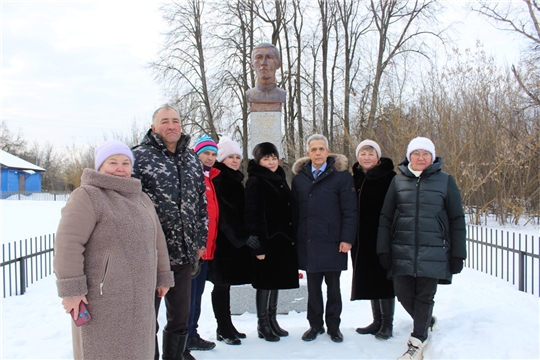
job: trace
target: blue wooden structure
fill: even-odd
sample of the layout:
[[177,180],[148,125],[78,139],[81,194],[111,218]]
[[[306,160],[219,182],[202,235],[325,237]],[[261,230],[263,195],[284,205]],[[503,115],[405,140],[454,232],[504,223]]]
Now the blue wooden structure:
[[42,174],[46,170],[20,158],[1,150],[0,151],[0,191],[13,193],[16,192],[20,193],[41,192]]

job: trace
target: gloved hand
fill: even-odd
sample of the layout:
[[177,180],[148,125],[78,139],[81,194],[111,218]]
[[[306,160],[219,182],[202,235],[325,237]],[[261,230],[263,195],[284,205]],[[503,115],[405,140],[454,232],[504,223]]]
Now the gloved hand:
[[392,257],[390,253],[383,253],[379,255],[379,260],[381,265],[384,269],[389,270],[392,268]]
[[246,244],[247,246],[253,249],[256,249],[260,247],[261,245],[259,240],[257,236],[251,234],[246,242]]
[[461,272],[463,268],[464,264],[464,260],[460,258],[455,257],[451,257],[450,260],[450,272],[453,274],[457,274]]

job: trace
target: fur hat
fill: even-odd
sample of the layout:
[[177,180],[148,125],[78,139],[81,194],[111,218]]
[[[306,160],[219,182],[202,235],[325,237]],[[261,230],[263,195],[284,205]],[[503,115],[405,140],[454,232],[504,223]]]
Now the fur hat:
[[242,152],[239,143],[233,140],[226,136],[222,136],[217,146],[218,148],[218,152],[217,161],[222,162],[226,158],[231,155],[236,154],[234,155],[239,155],[242,161]]
[[262,158],[268,155],[274,154],[277,158],[279,158],[279,154],[278,150],[275,145],[269,142],[264,142],[256,145],[252,152],[252,154],[256,163],[258,164]]
[[207,135],[203,135],[196,143],[193,149],[194,152],[198,155],[208,150],[213,151],[217,154],[218,153],[218,149],[217,145],[213,139],[209,136]]
[[105,160],[109,157],[113,155],[121,154],[126,156],[130,158],[132,167],[134,164],[134,157],[132,152],[127,145],[117,140],[110,140],[105,142],[98,146],[95,150],[95,170],[99,170]]
[[410,141],[410,142],[407,148],[407,152],[406,156],[409,162],[410,162],[410,155],[413,151],[422,149],[423,150],[430,152],[432,156],[431,162],[433,163],[435,161],[436,155],[435,151],[435,147],[433,143],[430,139],[423,137],[417,137]]
[[362,140],[364,141],[360,142],[356,149],[356,157],[357,159],[361,148],[365,146],[370,146],[374,148],[377,154],[379,159],[381,158],[381,151],[380,147],[375,141],[371,140]]

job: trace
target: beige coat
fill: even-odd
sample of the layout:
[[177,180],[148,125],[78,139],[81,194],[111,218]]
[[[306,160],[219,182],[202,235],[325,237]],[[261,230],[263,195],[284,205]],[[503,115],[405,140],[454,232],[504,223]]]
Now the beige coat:
[[95,170],[85,169],[82,178],[82,185],[73,192],[62,211],[62,215],[56,236],[54,265],[59,296],[63,298],[86,295],[92,320],[80,327],[73,326],[74,359],[150,359],[154,357],[155,321],[154,299],[156,287],[170,287],[175,284],[170,269],[167,248],[159,220],[149,197],[142,192],[140,180],[131,178],[127,179],[99,173]]

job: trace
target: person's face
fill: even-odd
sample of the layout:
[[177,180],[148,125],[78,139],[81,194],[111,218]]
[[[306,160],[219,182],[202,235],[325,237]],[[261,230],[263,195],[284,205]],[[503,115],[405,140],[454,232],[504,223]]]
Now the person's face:
[[312,140],[309,145],[309,150],[306,155],[312,160],[312,164],[315,168],[319,168],[325,163],[326,163],[329,152],[327,148],[324,140]]
[[375,149],[361,149],[358,154],[358,160],[360,165],[364,171],[365,172],[369,171],[370,170],[377,165],[378,161],[379,161],[377,153]]
[[232,154],[223,160],[223,164],[234,170],[238,170],[240,167],[241,162],[241,158],[240,155],[234,154]]
[[410,161],[412,170],[417,171],[423,171],[427,168],[432,164],[432,156],[430,152],[422,149],[419,149],[414,151],[410,153]]
[[209,167],[212,167],[214,164],[216,160],[216,156],[217,156],[216,152],[215,152],[211,150],[207,150],[197,155],[200,157],[199,158],[203,164]]
[[120,177],[129,178],[131,177],[132,166],[130,158],[128,156],[121,154],[117,154],[109,157],[105,160],[97,172],[107,174]]
[[160,135],[168,148],[175,148],[177,143],[180,138],[181,134],[181,125],[179,116],[177,112],[172,109],[168,109],[164,108],[164,109],[159,110],[155,117],[154,122],[151,127],[152,131]]
[[279,66],[279,61],[276,57],[275,50],[269,47],[265,47],[261,48],[256,48],[254,51],[252,66],[256,73],[259,80],[265,80],[274,79],[276,70]]
[[270,154],[265,156],[260,159],[259,164],[260,165],[274,172],[278,169],[279,163],[278,159],[274,154]]

